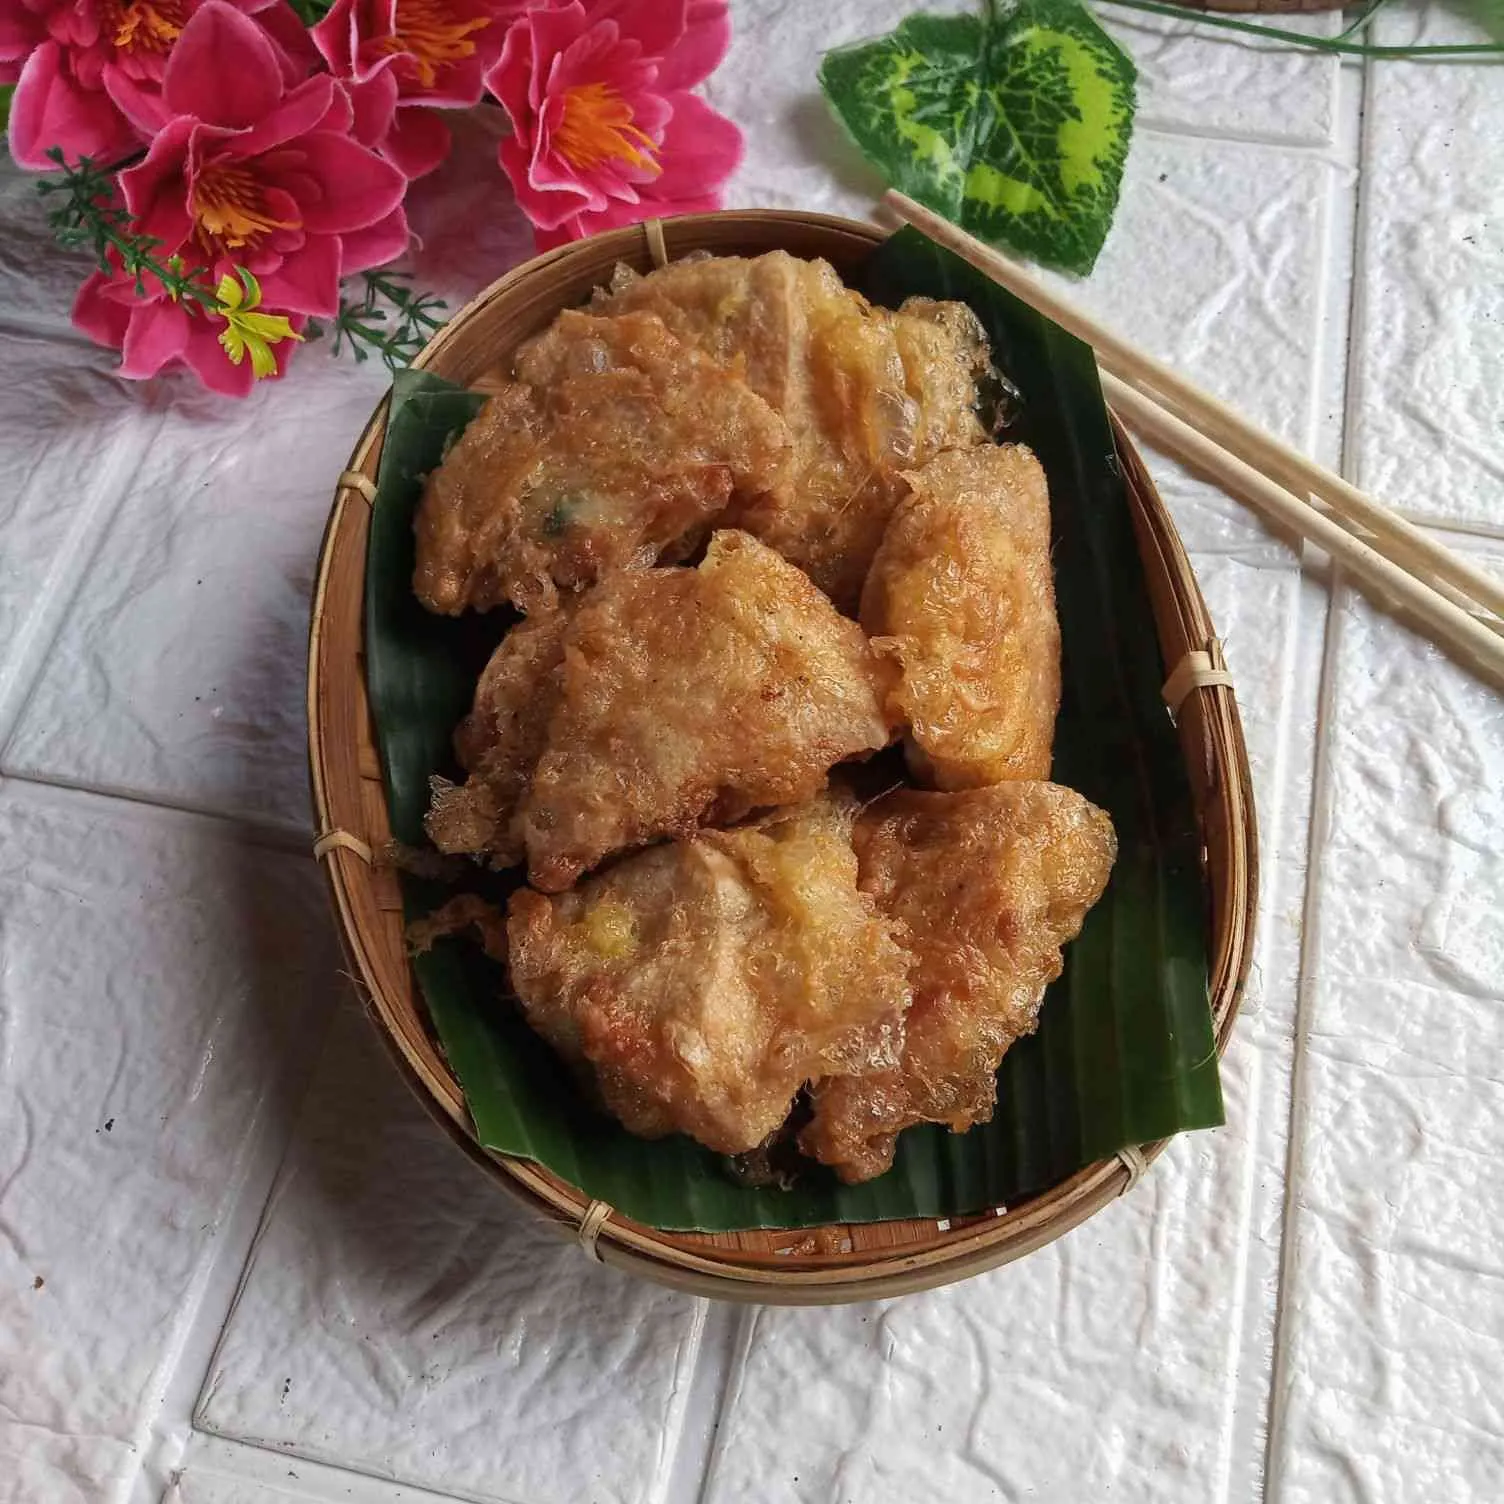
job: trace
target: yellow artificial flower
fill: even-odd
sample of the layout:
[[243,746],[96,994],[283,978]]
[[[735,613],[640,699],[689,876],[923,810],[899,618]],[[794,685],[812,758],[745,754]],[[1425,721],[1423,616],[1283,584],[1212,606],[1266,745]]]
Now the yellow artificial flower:
[[254,312],[260,303],[261,293],[258,281],[247,269],[237,267],[236,274],[222,276],[215,290],[218,307],[212,311],[226,321],[226,328],[219,334],[219,342],[233,363],[239,366],[249,350],[255,378],[260,379],[276,374],[276,361],[271,346],[286,339],[302,342],[303,335],[292,329],[287,316]]

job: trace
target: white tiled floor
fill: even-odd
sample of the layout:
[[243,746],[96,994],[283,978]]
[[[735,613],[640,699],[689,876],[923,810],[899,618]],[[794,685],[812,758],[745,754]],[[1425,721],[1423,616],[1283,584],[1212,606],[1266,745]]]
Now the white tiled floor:
[[1498,1370],[1503,1343],[1504,1205],[1497,1170],[1504,1032],[1504,915],[1495,899],[1504,889],[1504,703],[1424,643],[1344,590],[1334,636],[1316,859],[1322,880],[1314,903],[1301,1028],[1300,1102],[1287,1314],[1278,1389],[1273,1474],[1295,1498],[1497,1497],[1504,1484],[1504,1410],[1488,1374]]
[[309,826],[301,665],[306,652],[308,600],[329,490],[386,384],[384,367],[332,361],[323,349],[310,352],[312,370],[296,398],[296,421],[289,424],[289,391],[260,390],[242,403],[228,403],[179,379],[137,389],[133,441],[139,450],[114,489],[113,515],[83,576],[4,755],[4,772],[75,783],[301,831]]
[[[1411,65],[1373,68],[1367,77],[1356,312],[1352,363],[1357,480],[1375,493],[1436,518],[1504,527],[1504,465],[1499,438],[1504,431],[1504,388],[1497,376],[1504,363],[1504,192],[1504,95],[1497,68],[1436,69]],[[1381,39],[1397,44],[1457,37],[1440,12],[1424,27],[1402,12],[1382,22]]]
[[365,1019],[352,1006],[335,1027],[200,1400],[197,1423],[214,1433],[453,1491],[467,1498],[565,1503],[584,1498],[633,1504],[652,1498],[677,1441],[681,1398],[696,1351],[704,1303],[592,1266],[575,1246],[533,1225],[503,1196],[487,1193],[470,1164],[435,1126],[391,1068]]
[[247,1183],[257,1151],[282,1141],[302,1078],[296,1056],[318,1039],[332,998],[334,953],[316,876],[304,860],[249,845],[212,821],[12,783],[0,789],[0,1057],[6,1129],[0,1145],[0,1477],[21,1478],[17,1499],[106,1498],[128,1480],[194,1311],[220,1227]]
[[[1057,1245],[971,1284],[882,1306],[802,1312],[713,1308],[599,1271],[488,1190],[409,1098],[344,995],[320,882],[307,859],[302,720],[306,594],[332,482],[383,384],[378,373],[304,351],[292,380],[235,407],[174,384],[126,385],[66,325],[76,266],[52,256],[27,183],[0,171],[0,442],[9,465],[0,505],[0,1504],[437,1504],[448,1497],[527,1504],[1076,1499],[1298,1504],[1504,1498],[1498,1084],[1504,1069],[1502,702],[1340,584],[1338,592],[1230,502],[1156,459],[1237,675],[1259,802],[1263,858],[1257,963],[1225,1070],[1229,1127],[1175,1145],[1136,1192]],[[1143,107],[1118,226],[1081,301],[1245,410],[1414,511],[1468,528],[1479,557],[1504,560],[1503,154],[1497,68],[1356,64],[1255,48],[1103,5],[1140,62]],[[751,137],[730,201],[868,213],[876,182],[825,121],[812,74],[819,48],[890,27],[915,0],[736,0],[737,45],[711,92]],[[456,159],[414,198],[424,279],[458,300],[519,257],[527,239],[489,162],[495,133],[472,122]],[[1386,41],[1463,26],[1397,12],[1382,22]]]

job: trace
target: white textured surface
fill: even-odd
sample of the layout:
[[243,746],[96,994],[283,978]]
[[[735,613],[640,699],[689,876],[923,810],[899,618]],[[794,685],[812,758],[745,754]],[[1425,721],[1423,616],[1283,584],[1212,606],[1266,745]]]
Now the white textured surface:
[[55,616],[56,599],[78,567],[76,557],[96,532],[117,488],[131,474],[138,452],[130,422],[134,407],[121,383],[108,373],[113,361],[104,351],[60,348],[57,342],[20,334],[0,334],[0,351],[10,378],[0,389],[0,435],[4,436],[6,480],[0,496],[0,736],[28,677],[27,654],[44,619]]
[[1403,628],[1344,595],[1339,614],[1322,819],[1314,838],[1324,880],[1316,906],[1310,1003],[1302,1022],[1301,1121],[1286,1348],[1275,1402],[1284,1412],[1273,1466],[1289,1497],[1305,1500],[1422,1497],[1497,1498],[1504,1475],[1504,1431],[1495,1384],[1504,1348],[1504,1312],[1497,1294],[1504,1277],[1504,1193],[1498,1174],[1504,1048],[1504,865],[1504,704]]
[[[1306,447],[1317,442],[1316,411],[1320,342],[1327,333],[1323,272],[1330,195],[1339,180],[1338,170],[1323,158],[1246,144],[1143,135],[1135,144],[1125,176],[1124,199],[1112,234],[1090,279],[1083,282],[1048,275],[1045,279],[1101,322],[1290,442]],[[1248,512],[1171,460],[1151,455],[1150,466],[1191,547],[1229,537],[1253,541],[1263,534]]]
[[[485,1186],[416,1107],[353,1011],[323,1040],[338,962],[306,839],[302,714],[306,594],[333,480],[382,386],[380,375],[304,351],[292,380],[237,407],[172,384],[130,386],[66,326],[78,263],[43,254],[43,217],[24,179],[0,171],[0,447],[0,851],[0,1504],[428,1504],[454,1497],[520,1504],[1079,1499],[1300,1504],[1504,1497],[1499,1151],[1504,1026],[1504,717],[1499,700],[1345,591],[1328,632],[1328,587],[1232,503],[1156,459],[1238,677],[1262,825],[1261,924],[1254,972],[1225,1072],[1229,1128],[1176,1144],[1137,1191],[1056,1246],[972,1284],[872,1309],[731,1314],[599,1272]],[[1236,405],[1412,509],[1494,531],[1481,554],[1504,555],[1499,69],[1371,65],[1257,49],[1103,5],[1141,64],[1143,110],[1118,223],[1081,301]],[[711,92],[750,134],[730,201],[868,213],[876,182],[829,125],[812,73],[820,49],[891,25],[914,0],[734,0],[738,41]],[[459,301],[515,261],[527,245],[480,121],[462,126],[462,153],[412,199],[421,280]],[[1386,10],[1382,40],[1461,35],[1463,23]]]
[[0,1157],[0,1498],[53,1501],[105,1498],[105,1479],[128,1476],[189,1320],[217,1238],[260,1144],[285,1132],[288,1079],[297,1049],[318,1040],[332,994],[333,956],[313,874],[302,861],[246,845],[200,818],[103,806],[96,799],[10,787],[0,791],[0,1092],[5,1122]]
[[384,387],[384,370],[330,361],[325,349],[308,352],[301,381],[258,391],[242,403],[227,402],[177,379],[135,389],[138,458],[122,480],[114,511],[4,757],[4,771],[72,782],[298,828],[309,824],[303,720],[303,674],[312,573],[333,483]]
[[199,1423],[214,1432],[320,1459],[353,1459],[365,1470],[421,1484],[441,1483],[486,1500],[637,1501],[649,1499],[677,1439],[679,1407],[696,1347],[703,1303],[596,1268],[573,1245],[544,1230],[500,1190],[486,1184],[413,1098],[353,1007],[340,1018],[313,1086],[311,1104],[269,1206],[255,1254],[200,1400]]
[[[1375,68],[1368,79],[1357,314],[1354,351],[1355,424],[1360,482],[1395,505],[1441,518],[1504,526],[1504,291],[1504,95],[1500,68],[1403,67]],[[1430,25],[1417,26],[1412,15],[1398,14],[1380,23],[1379,39],[1397,45],[1462,39],[1481,40],[1451,14],[1438,11]]]

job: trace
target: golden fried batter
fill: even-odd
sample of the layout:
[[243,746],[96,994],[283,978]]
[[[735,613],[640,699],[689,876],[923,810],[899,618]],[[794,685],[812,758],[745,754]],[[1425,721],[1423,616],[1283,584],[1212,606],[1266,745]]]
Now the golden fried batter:
[[861,886],[900,927],[899,938],[912,957],[913,1005],[908,1015],[903,1061],[896,1070],[860,1077],[834,1076],[815,1086],[813,1120],[800,1136],[800,1147],[851,1183],[871,1179],[891,1166],[898,1132],[920,1122],[941,1122],[960,1132],[992,1117],[998,1064],[1013,1041],[1034,1030],[1044,989],[1062,970],[1060,947],[1079,932],[1083,918],[1105,888],[1117,848],[1109,817],[1072,790],[1044,782],[1014,782],[960,793],[894,792],[866,809],[855,830]]
[[617,568],[649,565],[683,536],[720,513],[730,500],[777,487],[787,467],[791,444],[784,421],[742,382],[672,334],[649,313],[610,320],[568,310],[517,354],[517,379],[491,397],[429,480],[418,515],[415,591],[428,608],[446,614],[488,609],[508,600],[528,612],[554,605],[559,588],[576,589]]
[[642,277],[620,267],[610,292],[597,293],[593,308],[606,314],[652,311],[677,335],[745,378],[786,420],[794,440],[794,463],[786,479],[755,500],[734,502],[726,521],[763,539],[810,575],[845,612],[854,613],[863,581],[892,508],[905,491],[898,470],[925,462],[942,449],[979,443],[985,437],[976,415],[976,380],[989,366],[986,337],[966,305],[911,298],[898,313],[875,308],[843,285],[826,261],[805,261],[776,250],[754,259],[732,257],[682,261]]
[[711,823],[732,821],[759,807],[797,802],[816,793],[833,763],[881,748],[889,739],[876,666],[859,626],[841,617],[801,572],[747,534],[725,531],[715,534],[699,568],[618,572],[584,598],[566,632],[559,697],[517,826],[527,850],[532,884],[555,893],[611,853]]
[[977,413],[979,380],[991,369],[990,349],[984,330],[970,306],[962,302],[939,301],[917,296],[906,299],[896,314],[876,308],[872,312],[891,326],[905,373],[905,388],[917,407],[913,464],[921,464],[946,450],[971,447],[986,439]]
[[552,710],[559,696],[565,632],[573,610],[564,607],[537,612],[511,629],[494,651],[477,685],[472,711],[454,732],[456,758],[470,776],[458,787],[439,777],[432,778],[432,803],[424,821],[425,831],[440,851],[448,853],[487,853],[498,868],[514,865],[525,855],[513,821],[543,747]]
[[1033,454],[1022,446],[983,446],[943,454],[907,477],[913,493],[893,514],[862,593],[861,620],[876,653],[900,670],[887,704],[892,716],[910,726],[909,761],[916,776],[944,790],[980,787],[1007,780],[1048,778],[1060,689],[1060,640],[1050,559],[1050,511],[1045,476]]
[[529,1023],[568,1059],[589,1067],[607,1108],[632,1132],[647,1138],[683,1131],[714,1150],[733,1154],[753,1149],[781,1125],[800,1086],[812,1077],[893,1067],[908,999],[904,957],[871,899],[858,891],[848,807],[823,798],[737,831],[704,833],[633,855],[557,898],[522,889],[512,896],[508,929],[512,981]]

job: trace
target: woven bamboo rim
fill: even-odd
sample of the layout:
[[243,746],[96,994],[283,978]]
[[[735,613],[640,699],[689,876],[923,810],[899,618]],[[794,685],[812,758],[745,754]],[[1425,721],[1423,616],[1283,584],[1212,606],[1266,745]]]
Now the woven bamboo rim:
[[[320,555],[312,611],[308,689],[310,768],[319,850],[357,990],[404,1076],[449,1136],[492,1178],[602,1262],[698,1295],[764,1303],[819,1304],[886,1297],[946,1284],[1020,1257],[1066,1232],[1130,1187],[1165,1145],[1155,1142],[1087,1167],[1048,1191],[1004,1210],[946,1223],[912,1220],[816,1229],[709,1234],[663,1232],[626,1220],[535,1163],[488,1152],[474,1139],[461,1090],[434,1039],[405,954],[397,876],[371,859],[391,837],[366,693],[362,647],[362,611],[367,533],[386,416],[385,400],[371,418],[339,480]],[[1219,1054],[1229,1038],[1250,962],[1256,886],[1256,840],[1250,778],[1239,713],[1204,600],[1173,523],[1129,438],[1113,423],[1165,663],[1180,674],[1168,685],[1204,835],[1210,892],[1211,994]],[[696,250],[754,255],[774,248],[827,259],[845,273],[885,237],[875,226],[792,210],[708,214],[615,231],[548,252],[500,279],[465,307],[428,345],[414,364],[462,384],[480,383],[521,342],[606,279],[617,260],[642,268]]]

